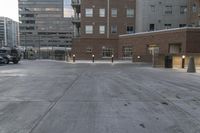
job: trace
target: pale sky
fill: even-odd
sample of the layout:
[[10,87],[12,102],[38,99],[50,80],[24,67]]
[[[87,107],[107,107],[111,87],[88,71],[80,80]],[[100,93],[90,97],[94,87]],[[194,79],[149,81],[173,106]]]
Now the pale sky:
[[[18,21],[18,0],[0,0],[0,16],[3,16],[8,17],[15,20],[16,21]],[[70,1],[72,0],[65,0],[65,16],[70,17],[72,16],[73,12],[72,12],[70,4],[71,4]]]
[[0,0],[0,16],[3,16],[8,17],[15,20],[16,21],[18,21],[18,0]]

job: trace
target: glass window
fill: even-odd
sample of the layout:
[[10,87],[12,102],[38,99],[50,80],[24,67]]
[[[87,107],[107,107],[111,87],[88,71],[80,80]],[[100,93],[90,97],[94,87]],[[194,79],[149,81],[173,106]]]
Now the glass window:
[[132,26],[127,26],[127,34],[131,34],[134,33],[134,27]]
[[151,12],[155,12],[155,5],[150,5],[151,11]]
[[149,28],[150,31],[154,31],[155,29],[155,24],[151,24],[150,23]]
[[91,25],[86,25],[85,28],[85,33],[88,34],[93,34],[93,26]]
[[176,54],[181,53],[182,49],[181,51],[181,44],[169,44],[169,53],[172,54]]
[[105,17],[105,9],[99,9],[99,17]]
[[188,25],[184,24],[179,24],[180,29],[182,27],[186,27]]
[[172,26],[172,24],[165,24],[164,27],[165,25],[165,29],[170,29]]
[[86,8],[85,11],[85,16],[88,17],[93,17],[93,9],[91,8]]
[[117,33],[117,25],[112,25],[111,28],[111,33]]
[[196,4],[193,4],[192,9],[193,13],[197,12],[197,8]]
[[113,48],[103,48],[102,51],[102,56],[105,57],[110,57],[108,58],[112,57],[113,53],[114,55],[114,51]]
[[187,10],[187,6],[180,6],[180,14],[185,14]]
[[123,47],[123,57],[132,57],[133,53],[133,51],[132,47],[128,46],[124,46],[126,47]]
[[127,17],[134,17],[134,9],[127,9],[126,14],[127,12]]
[[111,9],[111,16],[113,17],[117,17],[117,9],[113,9],[115,8]]
[[99,33],[101,34],[105,34],[105,26],[101,25],[103,26],[99,26]]
[[167,5],[166,7],[165,5],[165,14],[172,14],[172,6],[171,5]]

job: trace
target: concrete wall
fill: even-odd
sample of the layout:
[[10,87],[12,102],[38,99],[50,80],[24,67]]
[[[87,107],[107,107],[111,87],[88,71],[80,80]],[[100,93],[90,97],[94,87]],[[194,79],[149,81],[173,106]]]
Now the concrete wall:
[[[140,32],[149,31],[149,24],[155,24],[155,30],[158,30],[165,29],[165,24],[172,24],[172,28],[176,28],[179,27],[179,24],[187,24],[187,15],[186,11],[185,14],[180,14],[180,6],[187,6],[187,0],[137,0],[136,3],[136,32]],[[168,5],[172,5],[172,14],[165,14],[165,6]],[[151,5],[153,5],[155,6],[155,10],[154,13],[151,9]]]

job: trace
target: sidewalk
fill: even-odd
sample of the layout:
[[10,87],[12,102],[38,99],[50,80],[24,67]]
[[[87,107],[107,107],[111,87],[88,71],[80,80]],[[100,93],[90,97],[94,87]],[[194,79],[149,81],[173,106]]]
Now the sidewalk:
[[[178,67],[172,69],[182,72],[187,72],[187,67],[183,69],[181,68],[176,68]],[[196,67],[196,73],[200,73],[200,67]]]

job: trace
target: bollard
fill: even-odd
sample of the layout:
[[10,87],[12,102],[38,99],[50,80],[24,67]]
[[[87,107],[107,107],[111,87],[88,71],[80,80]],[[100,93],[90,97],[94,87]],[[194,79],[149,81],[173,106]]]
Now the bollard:
[[113,64],[114,60],[114,55],[112,55],[111,61]]
[[96,56],[92,55],[92,61],[94,64],[94,57]]
[[190,57],[187,71],[189,73],[196,73],[196,69],[195,64],[194,57]]
[[182,68],[185,68],[185,55],[183,55],[182,58]]
[[75,62],[75,55],[73,55],[73,62]]

